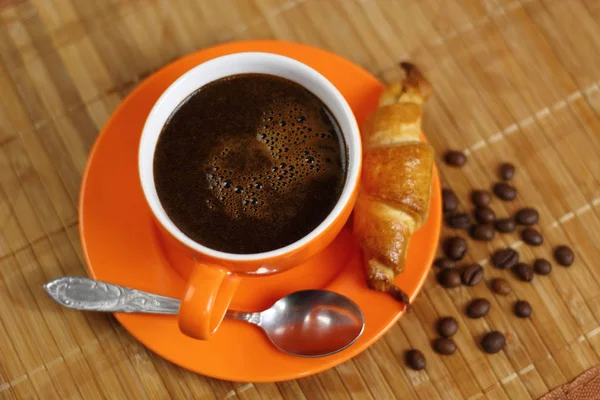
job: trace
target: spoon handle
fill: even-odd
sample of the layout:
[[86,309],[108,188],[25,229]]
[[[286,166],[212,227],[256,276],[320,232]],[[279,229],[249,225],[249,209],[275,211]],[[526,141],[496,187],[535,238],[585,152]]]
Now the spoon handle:
[[157,314],[179,314],[180,300],[108,283],[81,277],[62,277],[46,283],[44,287],[48,294],[57,302],[66,307],[79,310],[107,312],[146,313]]
[[261,312],[245,312],[233,310],[227,310],[225,318],[239,320],[247,322],[256,325],[260,325],[261,319]]

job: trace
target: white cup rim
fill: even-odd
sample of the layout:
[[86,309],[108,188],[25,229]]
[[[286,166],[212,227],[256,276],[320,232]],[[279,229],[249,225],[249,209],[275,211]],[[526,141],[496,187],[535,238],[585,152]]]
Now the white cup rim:
[[[202,63],[188,71],[171,84],[154,105],[147,118],[142,133],[138,156],[139,174],[144,194],[153,214],[160,224],[174,237],[189,248],[207,256],[226,261],[257,261],[269,259],[294,252],[302,248],[323,233],[340,216],[353,194],[359,182],[362,150],[358,125],[349,104],[335,86],[321,74],[309,66],[291,58],[276,54],[260,52],[243,52],[218,57]],[[228,253],[210,248],[191,239],[176,226],[167,215],[158,197],[154,181],[153,168],[154,150],[165,120],[157,127],[157,121],[163,120],[167,109],[169,116],[187,96],[208,83],[220,78],[235,74],[227,74],[207,81],[200,85],[190,89],[188,84],[209,71],[220,71],[227,67],[233,66],[238,69],[248,66],[248,71],[239,73],[250,73],[259,72],[251,69],[261,65],[276,66],[281,70],[303,79],[309,79],[311,83],[324,97],[318,95],[330,109],[340,125],[347,148],[347,169],[345,183],[338,201],[330,213],[316,228],[300,239],[286,246],[265,252],[248,254]],[[275,72],[264,72],[277,76],[283,76]],[[182,98],[181,92],[191,92]],[[288,75],[283,77],[291,80]],[[302,82],[296,82],[306,87]]]

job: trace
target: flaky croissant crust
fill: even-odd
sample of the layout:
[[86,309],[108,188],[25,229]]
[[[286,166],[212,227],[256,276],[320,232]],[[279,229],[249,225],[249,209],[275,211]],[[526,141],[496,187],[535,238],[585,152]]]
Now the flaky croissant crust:
[[363,159],[362,181],[354,211],[354,231],[362,248],[369,287],[373,289],[389,293],[399,300],[408,303],[408,296],[394,285],[394,278],[404,270],[409,243],[414,232],[426,221],[429,210],[433,175],[434,153],[433,148],[420,140],[422,105],[431,94],[431,86],[414,65],[407,63],[401,63],[406,75],[403,81],[386,87],[380,97],[379,107],[369,116],[361,132],[364,152]]

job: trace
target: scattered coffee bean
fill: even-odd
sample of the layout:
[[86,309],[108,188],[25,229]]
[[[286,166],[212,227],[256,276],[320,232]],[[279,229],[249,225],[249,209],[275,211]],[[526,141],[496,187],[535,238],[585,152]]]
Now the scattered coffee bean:
[[444,269],[440,271],[437,275],[437,279],[439,284],[446,288],[453,288],[458,287],[461,283],[461,274],[457,269],[449,268],[448,269]]
[[483,276],[483,268],[478,264],[470,264],[464,268],[461,275],[463,284],[469,286],[474,286],[478,284],[482,280]]
[[482,206],[484,207],[477,207],[474,212],[476,220],[481,224],[487,224],[492,223],[495,221],[496,217],[495,212],[490,208],[486,206]]
[[573,251],[569,247],[565,245],[561,245],[556,248],[554,252],[554,256],[556,261],[561,265],[567,267],[572,265],[575,257]]
[[442,317],[438,322],[437,328],[441,336],[446,337],[451,337],[457,332],[458,328],[458,324],[456,319],[452,317]]
[[452,228],[457,229],[467,229],[471,224],[471,220],[470,216],[466,213],[450,212],[445,217],[446,224]]
[[461,167],[466,163],[467,159],[464,153],[463,153],[459,151],[448,151],[445,155],[445,160],[448,165],[456,167]]
[[533,228],[528,227],[521,232],[521,237],[524,242],[532,246],[538,246],[542,244],[544,240],[543,241],[543,237],[540,232]]
[[457,348],[456,344],[454,342],[451,338],[447,338],[443,337],[435,340],[434,344],[434,348],[437,353],[445,355],[450,355],[455,353]]
[[440,269],[455,268],[456,266],[455,262],[449,259],[445,258],[439,258],[434,261],[434,265]]
[[519,259],[519,255],[514,249],[510,248],[505,248],[496,251],[492,256],[491,260],[493,265],[498,268],[503,269],[507,269],[513,266],[518,263]]
[[451,189],[445,188],[443,189],[442,190],[442,195],[443,211],[445,212],[454,211],[457,209],[458,205],[458,199],[454,192]]
[[515,168],[513,164],[507,163],[502,163],[499,168],[499,175],[502,180],[509,180],[513,177],[515,172]]
[[536,209],[532,208],[523,208],[517,212],[515,218],[516,222],[522,225],[532,225],[538,222],[539,218],[539,214]]
[[522,318],[528,318],[531,314],[532,310],[531,306],[527,301],[521,300],[516,302],[514,307],[514,311],[517,317]]
[[501,182],[495,184],[493,188],[494,194],[499,198],[505,201],[513,201],[516,197],[516,189],[512,186],[506,183]]
[[511,268],[513,272],[520,280],[524,281],[529,282],[533,280],[534,274],[533,269],[528,265],[524,263],[518,263]]
[[515,221],[509,218],[505,218],[496,220],[494,225],[497,231],[503,233],[509,233],[513,232],[516,228],[516,225]]
[[465,255],[467,251],[467,245],[466,240],[461,237],[457,236],[452,236],[454,237],[450,237],[444,241],[443,248],[444,252],[449,259],[456,261],[461,260]]
[[405,362],[411,369],[419,371],[424,369],[426,365],[426,359],[421,351],[414,349],[410,349],[412,350],[407,351],[405,355]]
[[533,266],[534,269],[537,274],[542,275],[548,275],[552,271],[552,267],[551,263],[547,260],[542,258],[539,258],[534,261]]
[[479,241],[489,241],[493,239],[495,232],[493,224],[478,224],[476,225],[472,225],[469,232],[471,237],[472,238]]
[[472,301],[468,306],[466,311],[468,316],[475,319],[480,318],[484,316],[489,312],[490,308],[490,303],[487,299],[479,298]]
[[503,349],[506,343],[505,336],[501,333],[497,331],[492,331],[484,336],[481,341],[481,345],[483,349],[486,353],[493,354],[498,352]]
[[491,195],[489,191],[483,190],[476,190],[471,193],[471,199],[473,204],[478,207],[484,207],[490,204],[491,200]]
[[492,290],[496,293],[504,296],[509,294],[512,290],[512,289],[509,283],[506,279],[502,278],[496,278],[492,281],[491,286]]

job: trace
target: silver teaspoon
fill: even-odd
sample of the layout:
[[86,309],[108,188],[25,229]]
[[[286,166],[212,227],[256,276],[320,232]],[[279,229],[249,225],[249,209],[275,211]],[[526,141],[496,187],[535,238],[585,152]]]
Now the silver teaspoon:
[[[334,354],[348,347],[358,339],[364,330],[364,315],[355,302],[340,294],[325,290],[305,290],[292,293],[275,302],[272,307],[261,312],[245,312],[228,310],[225,318],[241,320],[261,327],[273,344],[282,351],[292,355],[304,357],[322,357]],[[50,297],[63,306],[74,309],[89,311],[163,314],[179,314],[180,300],[86,278],[78,277],[62,277],[49,282],[43,286]]]

